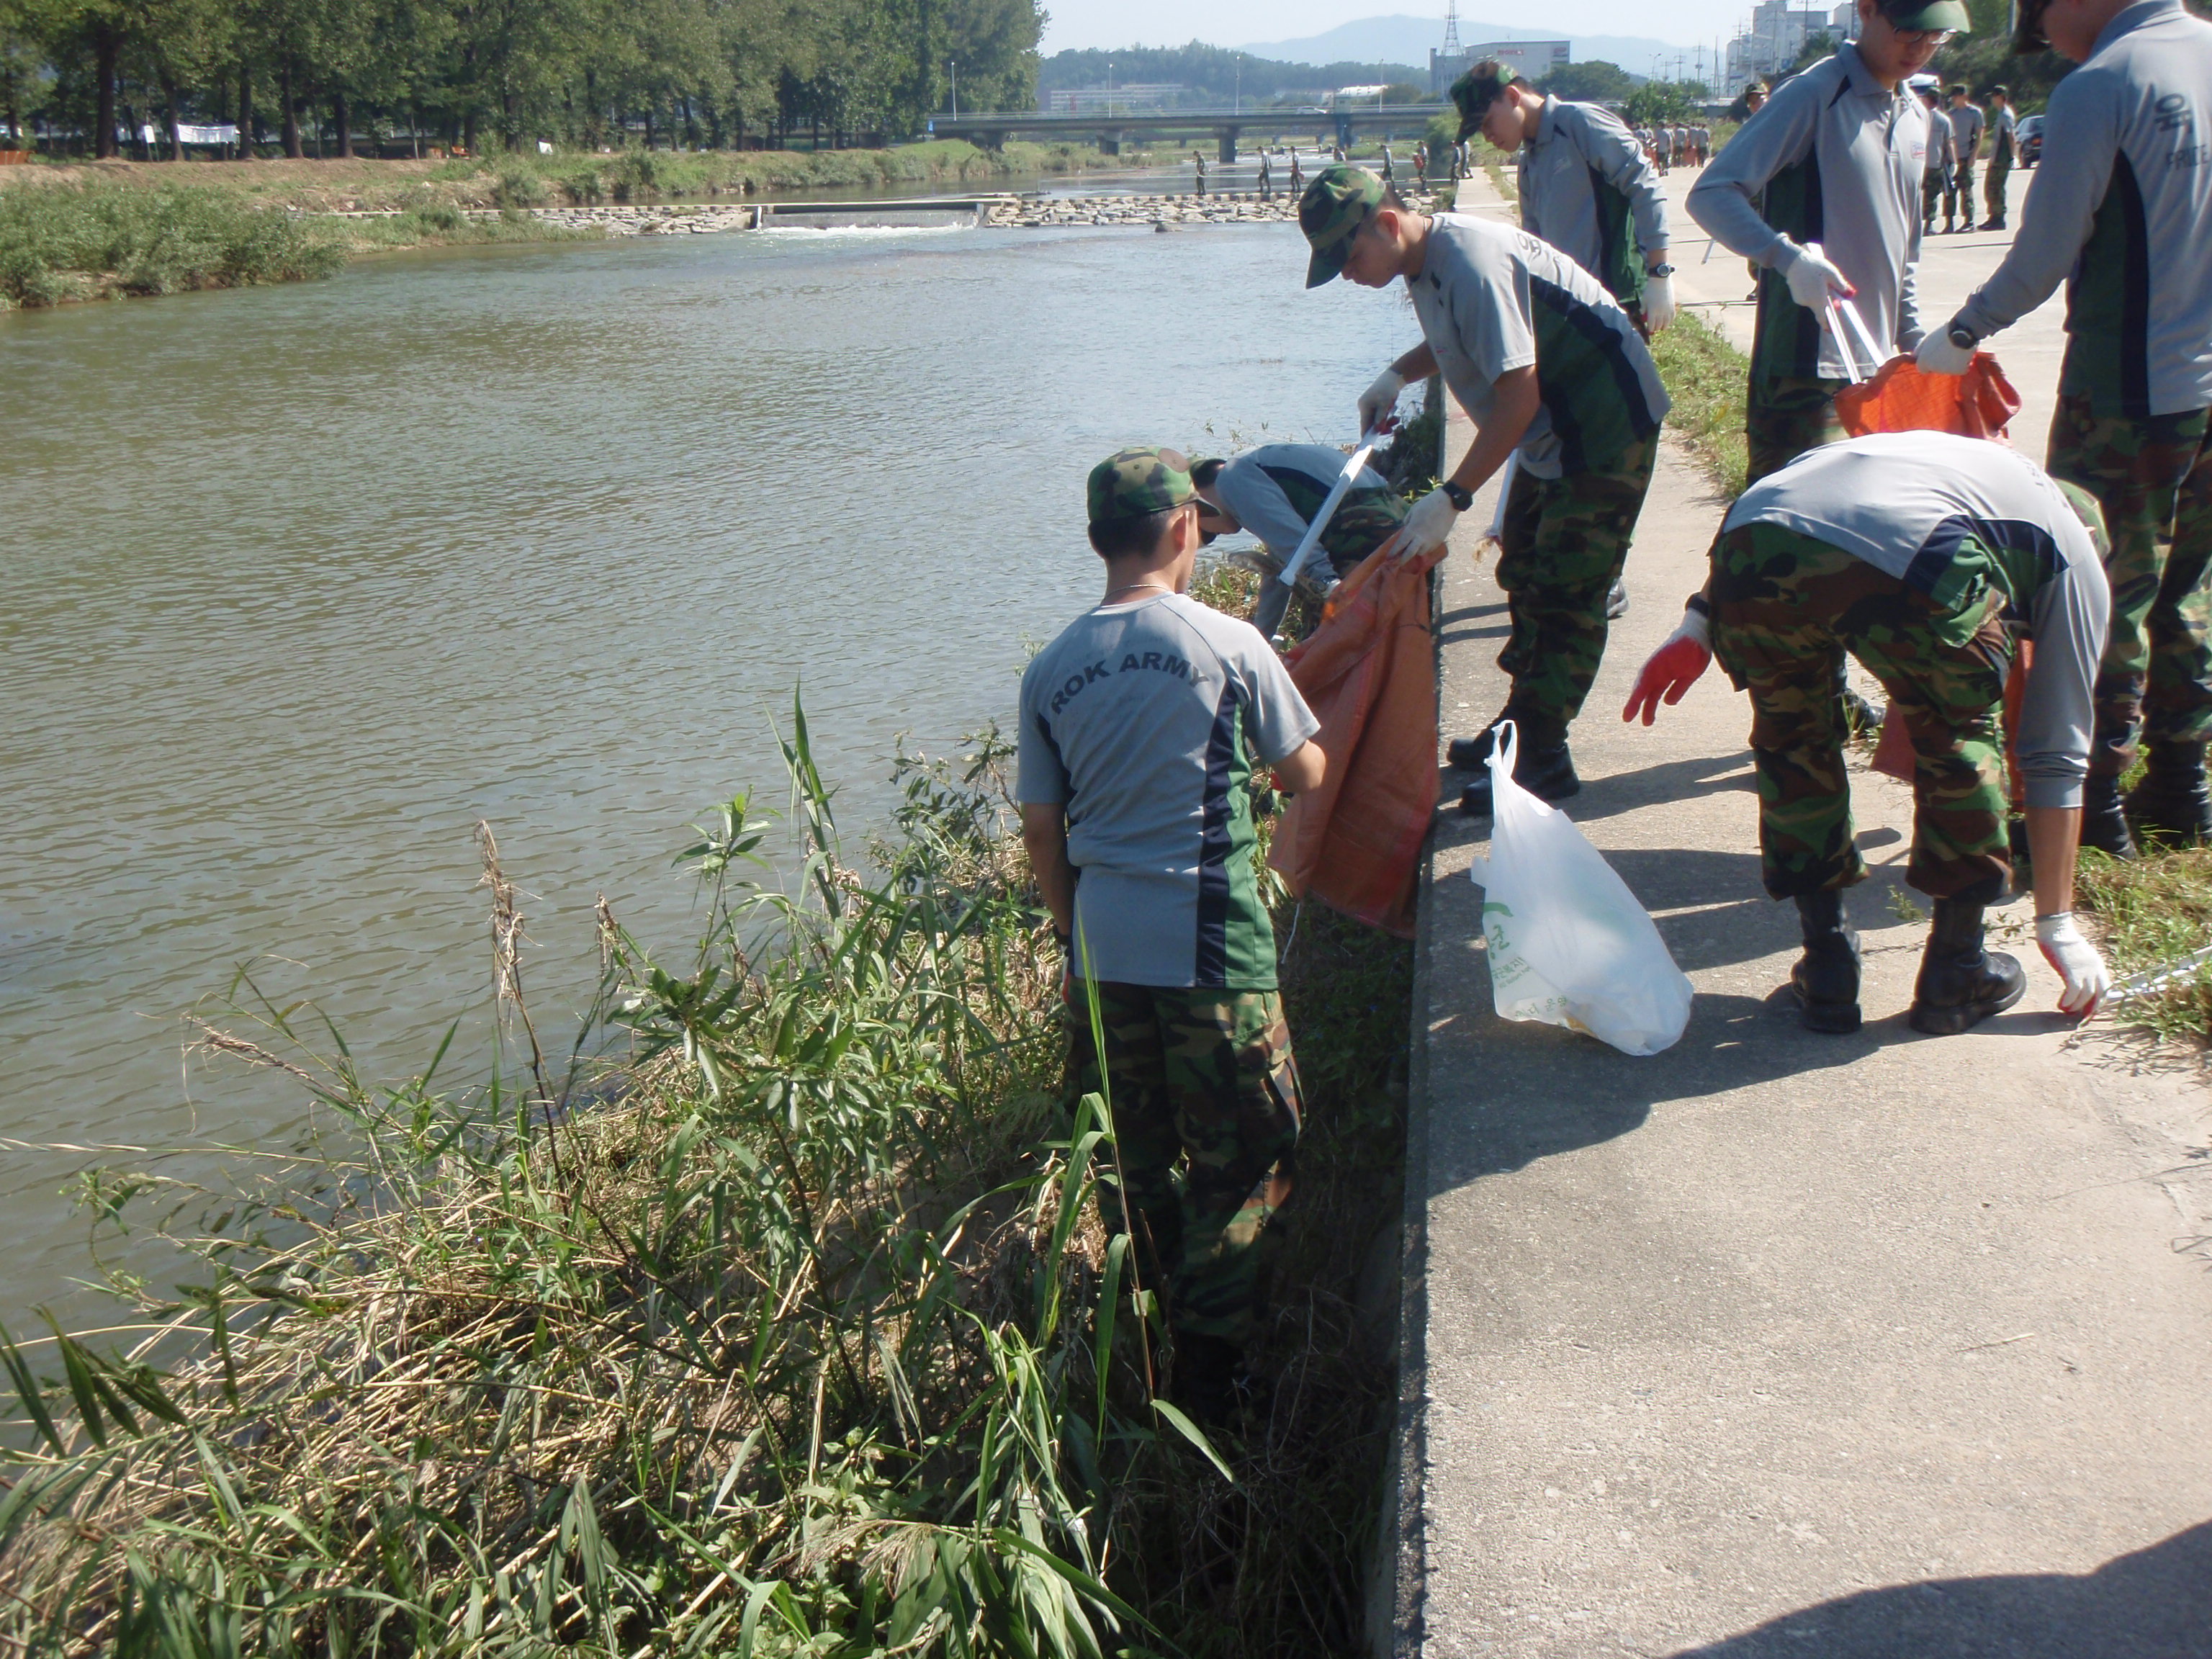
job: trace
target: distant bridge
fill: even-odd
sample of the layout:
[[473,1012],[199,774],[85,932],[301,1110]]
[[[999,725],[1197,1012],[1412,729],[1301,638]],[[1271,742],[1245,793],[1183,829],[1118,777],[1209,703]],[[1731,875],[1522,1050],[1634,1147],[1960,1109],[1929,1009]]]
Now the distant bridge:
[[1220,161],[1236,162],[1241,133],[1247,130],[1270,134],[1296,131],[1334,132],[1337,143],[1349,148],[1356,133],[1419,134],[1437,115],[1453,112],[1449,104],[1364,105],[1338,109],[1268,107],[1249,110],[1192,109],[1141,114],[1097,113],[979,112],[933,118],[929,129],[935,137],[966,138],[986,149],[998,149],[1010,135],[1037,136],[1064,140],[1095,139],[1104,154],[1119,155],[1126,137],[1213,136]]

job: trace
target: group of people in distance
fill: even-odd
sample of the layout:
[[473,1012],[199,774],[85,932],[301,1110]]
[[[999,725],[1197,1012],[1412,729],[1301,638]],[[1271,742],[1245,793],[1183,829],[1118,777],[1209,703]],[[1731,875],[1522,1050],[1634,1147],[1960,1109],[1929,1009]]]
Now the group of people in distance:
[[[1687,191],[1690,216],[1760,273],[1747,417],[1751,482],[1718,528],[1705,584],[1639,676],[1625,717],[1649,723],[1717,659],[1751,703],[1763,884],[1798,909],[1802,947],[1790,979],[1808,1030],[1846,1033],[1860,1025],[1860,952],[1843,897],[1867,873],[1854,842],[1844,754],[1847,655],[1880,680],[1914,750],[1915,825],[1907,879],[1936,902],[1908,1018],[1922,1032],[1962,1033],[2024,994],[2019,962],[1984,945],[1984,912],[2030,866],[2038,943],[2062,980],[2061,1009],[2086,1018],[2110,992],[2110,973],[2071,915],[2076,845],[2132,857],[2137,835],[2190,842],[2212,833],[2204,761],[2212,720],[2212,28],[2179,0],[2018,0],[2014,49],[2054,49],[2079,65],[2049,100],[2045,151],[2013,248],[1953,318],[1928,326],[1915,294],[1930,113],[1908,84],[1970,20],[1962,0],[1857,0],[1858,38],[1776,88]],[[1038,654],[1021,689],[1018,795],[1031,865],[1064,944],[1073,1087],[1110,1085],[1133,1237],[1174,1332],[1174,1390],[1206,1422],[1223,1422],[1250,1393],[1261,1237],[1289,1194],[1301,1108],[1270,927],[1252,872],[1254,783],[1267,768],[1287,793],[1316,787],[1334,759],[1266,633],[1188,597],[1202,544],[1240,526],[1287,555],[1343,463],[1327,447],[1272,446],[1224,461],[1133,448],[1103,461],[1089,477],[1090,541],[1107,566],[1104,599]],[[1449,744],[1468,813],[1490,811],[1487,760],[1501,723],[1516,724],[1515,779],[1553,802],[1579,791],[1568,738],[1595,677],[1669,402],[1645,342],[1675,315],[1666,200],[1637,137],[1606,110],[1540,95],[1491,62],[1453,86],[1462,139],[1479,131],[1519,156],[1521,226],[1412,210],[1373,173],[1331,165],[1302,194],[1308,284],[1404,285],[1423,336],[1358,399],[1361,430],[1383,428],[1408,384],[1439,374],[1477,432],[1441,483],[1408,507],[1369,472],[1325,538],[1318,585],[1366,558],[1436,556],[1479,489],[1510,465],[1497,577],[1508,599],[1507,699],[1490,726]],[[2044,465],[2002,443],[1929,432],[1846,437],[1835,409],[1851,348],[1835,307],[1850,307],[1867,337],[1929,374],[1963,374],[1979,344],[2039,305],[2069,280],[2069,348]],[[2003,692],[2021,637],[2035,643],[2014,731],[2018,793],[2007,791]],[[2145,775],[2122,797],[2142,743]]]

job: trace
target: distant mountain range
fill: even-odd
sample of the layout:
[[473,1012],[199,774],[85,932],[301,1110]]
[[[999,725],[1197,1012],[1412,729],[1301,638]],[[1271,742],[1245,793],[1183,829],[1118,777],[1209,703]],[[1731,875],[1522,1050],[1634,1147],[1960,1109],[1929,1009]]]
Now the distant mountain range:
[[[1443,25],[1439,18],[1395,15],[1348,22],[1314,37],[1245,44],[1239,50],[1272,60],[1312,64],[1356,62],[1426,65],[1430,51],[1442,44]],[[1505,26],[1462,19],[1459,25],[1459,40],[1468,46],[1516,39],[1569,39],[1575,62],[1608,61],[1637,76],[1651,76],[1693,47],[1640,36],[1549,34],[1525,25]]]

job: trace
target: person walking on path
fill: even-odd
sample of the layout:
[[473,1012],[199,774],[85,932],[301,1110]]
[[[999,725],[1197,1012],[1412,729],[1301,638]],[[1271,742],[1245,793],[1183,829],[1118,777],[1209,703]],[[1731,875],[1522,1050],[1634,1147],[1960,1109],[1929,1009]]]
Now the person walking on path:
[[1202,153],[1194,150],[1192,156],[1194,170],[1196,196],[1202,198],[1206,194],[1206,163]]
[[1945,197],[1946,231],[1970,232],[1974,229],[1974,165],[1979,155],[1984,125],[1983,112],[1969,100],[1966,86],[1957,82],[1948,88],[1949,107],[1944,113],[1951,130],[1955,158],[1952,179]]
[[1301,159],[1296,149],[1291,151],[1289,174],[1289,191],[1294,198],[1302,193],[1304,184]]
[[[1285,443],[1261,446],[1229,460],[1205,459],[1194,463],[1190,474],[1200,497],[1200,527],[1206,539],[1245,530],[1260,538],[1265,550],[1262,589],[1251,619],[1253,626],[1272,641],[1279,629],[1293,589],[1274,577],[1294,554],[1346,464],[1344,453],[1327,445]],[[1406,518],[1406,506],[1382,473],[1370,465],[1362,470],[1334,512],[1298,579],[1298,586],[1324,599],[1342,579],[1398,532]]]
[[1272,180],[1269,155],[1266,149],[1261,149],[1260,155],[1257,179],[1260,199],[1264,202],[1272,200]]
[[1842,731],[1827,690],[1846,651],[1877,674],[1905,722],[1914,749],[1914,832],[1907,880],[1936,902],[1909,1018],[1916,1030],[1960,1033],[2019,1001],[2026,979],[2014,957],[1984,950],[1984,912],[2010,884],[2002,714],[2014,640],[2007,617],[2024,618],[2036,641],[2014,744],[2024,777],[2039,945],[2065,981],[2061,1010],[2087,1018],[2110,989],[2110,973],[2072,921],[2075,842],[2091,742],[2093,687],[2107,617],[2102,514],[2087,492],[2052,478],[2007,446],[1948,434],[1920,431],[1869,435],[1813,450],[1744,492],[1712,546],[1707,588],[1692,599],[1682,626],[1647,662],[1623,717],[1650,723],[1659,702],[1674,702],[1714,658],[1753,702],[1763,885],[1799,908],[1803,951],[1790,976],[1806,1026],[1818,1032],[1850,1033],[1861,1024],[1859,947],[1844,915],[1843,893],[1868,873],[1854,838]]
[[1669,326],[1677,314],[1668,252],[1668,204],[1655,167],[1626,125],[1600,105],[1571,102],[1534,91],[1509,67],[1490,59],[1460,76],[1450,88],[1462,137],[1479,132],[1498,149],[1518,157],[1518,204],[1522,226],[1597,278],[1646,336]]
[[1022,680],[1017,788],[1030,864],[1070,961],[1064,992],[1071,1096],[1109,1091],[1127,1203],[1103,1191],[1109,1224],[1132,1234],[1146,1285],[1163,1296],[1174,1341],[1174,1395],[1200,1420],[1218,1424],[1231,1415],[1259,1311],[1260,1239],[1289,1195],[1302,1105],[1277,977],[1275,938],[1255,875],[1252,774],[1263,765],[1291,793],[1319,787],[1327,763],[1310,739],[1320,726],[1275,653],[1253,629],[1187,597],[1200,543],[1196,494],[1183,456],[1169,450],[1119,452],[1092,470],[1086,485],[1091,543],[1106,562],[1105,598],[1038,653]]
[[1846,383],[1842,346],[1823,326],[1828,303],[1852,307],[1871,337],[1886,348],[1911,352],[1922,337],[1915,289],[1921,237],[1920,185],[1928,145],[1927,110],[1902,87],[1968,19],[1962,0],[1859,0],[1861,37],[1780,85],[1701,174],[1685,201],[1691,216],[1719,242],[1760,268],[1747,417],[1751,480],[1755,482],[1812,447],[1843,437],[1833,400]]
[[1993,88],[1985,122],[1990,142],[1989,162],[1984,179],[1984,198],[1986,217],[1980,228],[1984,231],[2007,228],[2007,196],[2009,173],[2016,159],[2016,117],[2010,103],[2008,88],[2000,85]]
[[1923,175],[1922,209],[1923,236],[1935,234],[1935,214],[1952,188],[1955,168],[1955,137],[1950,122],[1939,104],[1936,86],[1932,82],[1917,88],[1928,112],[1929,131]]
[[[1335,167],[1317,176],[1300,201],[1300,225],[1310,244],[1309,289],[1342,276],[1369,289],[1404,282],[1425,339],[1388,367],[1358,401],[1359,428],[1372,431],[1389,417],[1406,384],[1438,373],[1479,428],[1474,442],[1440,484],[1414,505],[1394,549],[1400,557],[1420,557],[1442,545],[1477,490],[1513,456],[1516,471],[1506,498],[1498,580],[1508,594],[1511,635],[1498,661],[1513,683],[1502,718],[1519,723],[1515,777],[1546,799],[1563,799],[1578,791],[1567,738],[1600,665],[1607,634],[1607,595],[1620,576],[1656,461],[1658,429],[1669,404],[1648,349],[1627,315],[1590,274],[1535,237],[1487,220],[1454,213],[1427,216],[1407,211],[1371,173]],[[1490,732],[1450,745],[1454,765],[1477,767],[1490,750]],[[1492,801],[1486,771],[1462,793],[1463,810],[1486,815]]]
[[[2050,471],[2098,496],[2112,535],[2112,626],[2098,682],[2096,732],[2082,821],[2082,843],[2124,858],[2136,850],[2131,829],[2188,842],[2212,832],[2204,756],[2212,729],[2212,27],[2174,0],[2021,0],[2014,50],[2051,48],[2081,65],[2053,90],[2047,112],[2045,157],[2028,191],[2020,232],[2003,261],[1944,328],[1931,331],[1917,355],[1923,371],[1962,373],[1978,344],[2039,307],[2063,279],[2069,282],[2068,343],[2046,459]],[[2148,744],[2147,775],[2123,805],[2118,783],[2136,759],[2139,735]]]
[[1381,178],[1387,185],[1394,180],[1393,154],[1389,144],[1386,140],[1380,148]]

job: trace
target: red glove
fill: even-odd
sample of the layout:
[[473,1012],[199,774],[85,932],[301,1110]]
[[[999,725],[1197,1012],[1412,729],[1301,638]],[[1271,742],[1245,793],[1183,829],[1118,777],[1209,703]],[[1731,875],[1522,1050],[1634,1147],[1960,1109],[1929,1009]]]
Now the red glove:
[[1659,702],[1675,705],[1705,671],[1711,660],[1708,620],[1702,610],[1686,609],[1681,623],[1644,663],[1623,714],[1624,721],[1634,720],[1639,713],[1646,727],[1653,724]]

